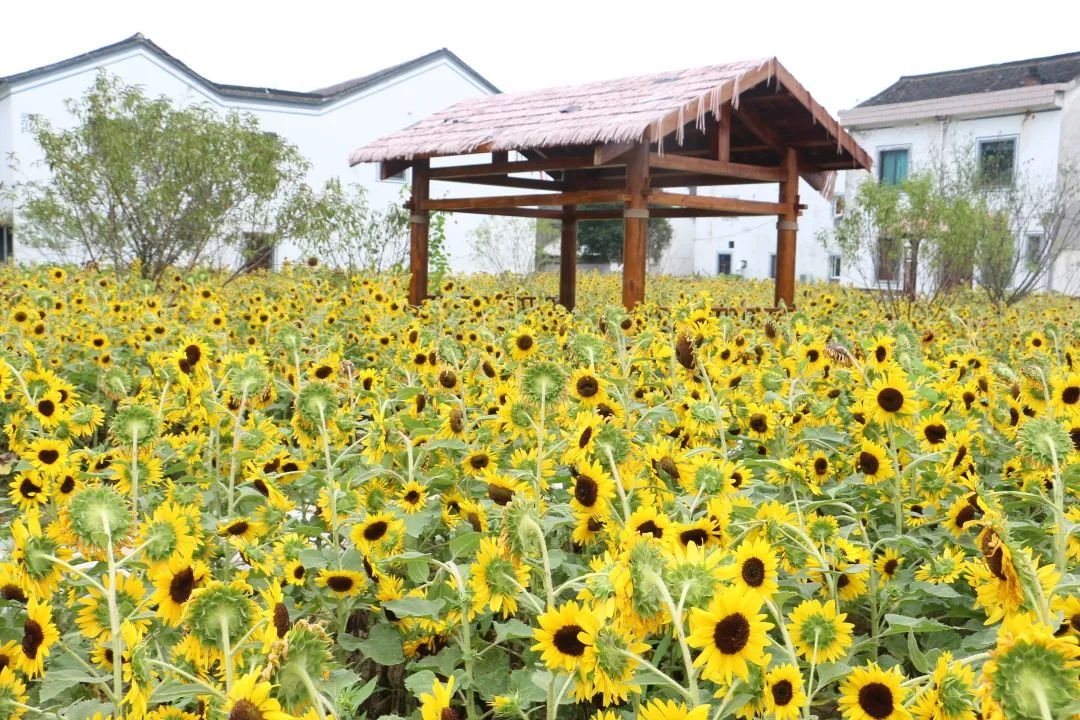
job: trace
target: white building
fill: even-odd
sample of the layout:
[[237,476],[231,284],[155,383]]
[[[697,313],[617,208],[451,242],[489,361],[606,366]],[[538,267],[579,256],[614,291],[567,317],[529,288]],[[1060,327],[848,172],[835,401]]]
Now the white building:
[[[0,78],[0,188],[31,179],[44,179],[46,171],[39,164],[43,154],[24,127],[25,116],[38,113],[60,128],[72,121],[63,101],[83,95],[102,68],[128,84],[141,86],[149,97],[166,96],[178,103],[205,103],[221,111],[237,110],[255,115],[264,129],[275,133],[292,142],[311,163],[308,181],[315,188],[334,176],[366,186],[370,206],[378,209],[399,201],[406,176],[380,181],[376,166],[348,167],[347,154],[359,142],[366,142],[399,129],[467,97],[497,93],[498,89],[446,48],[333,86],[306,92],[218,84],[202,76],[139,33],[120,42],[51,65]],[[453,270],[467,271],[471,268],[469,233],[481,218],[461,214],[447,220],[447,249]],[[0,206],[0,260],[32,261],[46,259],[34,250],[20,245],[17,216],[10,222],[12,208]],[[276,251],[275,264],[299,258],[299,249],[285,241]],[[18,159],[18,172],[5,161],[11,153]]]
[[[915,169],[930,169],[936,158],[949,162],[970,151],[983,160],[991,158],[1036,184],[1053,183],[1064,167],[1080,167],[1080,52],[1070,54],[900,78],[897,82],[856,107],[839,113],[839,120],[874,160],[876,179],[894,183]],[[706,219],[676,222],[676,234],[663,268],[676,273],[714,275],[726,272],[759,278],[772,277],[775,247],[774,221],[767,218]],[[852,197],[859,184],[872,176],[867,172],[853,171],[839,173],[836,198],[830,201],[801,181],[800,199],[807,207],[799,223],[796,271],[799,280],[831,280],[868,287],[887,282],[888,268],[878,268],[871,257],[860,266],[848,267],[836,250],[827,248],[817,239],[820,232],[830,230],[843,211],[844,196]],[[1046,289],[1080,294],[1080,252],[1064,253],[1043,284]],[[775,200],[775,185],[741,187],[746,198]],[[1042,228],[1031,227],[1018,240],[1024,253],[1028,243],[1041,243]]]

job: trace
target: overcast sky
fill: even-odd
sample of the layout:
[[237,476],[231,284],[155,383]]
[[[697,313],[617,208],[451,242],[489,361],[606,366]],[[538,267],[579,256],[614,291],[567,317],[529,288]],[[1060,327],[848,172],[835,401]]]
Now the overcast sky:
[[1075,0],[1027,0],[1017,3],[922,0],[843,2],[790,2],[786,0],[647,2],[643,0],[536,0],[532,2],[452,0],[381,0],[262,2],[186,0],[165,3],[155,0],[74,2],[5,0],[0,11],[0,77],[70,57],[140,32],[208,78],[218,82],[307,91],[379,69],[446,46],[505,92],[774,55],[834,114],[878,92],[901,76],[1080,50],[1080,3]]

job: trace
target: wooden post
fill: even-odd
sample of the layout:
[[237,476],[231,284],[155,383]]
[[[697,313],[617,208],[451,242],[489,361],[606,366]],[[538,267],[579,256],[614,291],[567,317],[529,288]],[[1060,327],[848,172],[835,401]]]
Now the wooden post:
[[798,187],[799,176],[797,150],[788,147],[784,161],[785,179],[779,184],[779,201],[785,208],[778,216],[777,231],[775,291],[774,300],[775,305],[779,306],[782,300],[788,310],[794,308],[795,283],[796,240],[799,210]]
[[568,310],[572,311],[575,307],[576,297],[576,269],[578,249],[578,221],[576,213],[576,207],[572,205],[565,205],[563,209],[561,224],[560,268],[559,283],[559,302]]
[[720,105],[720,112],[714,123],[713,132],[710,138],[710,154],[712,159],[724,162],[730,161],[730,136],[732,120],[732,107],[730,101]]
[[412,172],[412,182],[410,206],[410,266],[409,305],[420,306],[428,295],[428,256],[430,211],[421,207],[429,197],[429,160],[424,159],[415,161]]
[[628,195],[624,212],[623,283],[623,304],[628,309],[644,302],[645,292],[646,260],[646,248],[649,212],[646,199],[649,192],[649,144],[647,139],[638,143],[628,155],[628,163],[626,169],[626,188]]

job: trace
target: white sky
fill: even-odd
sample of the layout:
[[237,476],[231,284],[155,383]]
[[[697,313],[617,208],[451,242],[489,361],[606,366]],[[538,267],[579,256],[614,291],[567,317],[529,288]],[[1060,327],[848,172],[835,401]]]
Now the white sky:
[[4,0],[0,11],[0,77],[70,57],[140,32],[212,81],[306,91],[367,73],[446,46],[505,92],[774,55],[834,114],[885,88],[900,76],[1080,50],[1080,3],[1075,0],[1026,0],[1022,2],[935,0],[821,2],[783,0],[647,2],[643,0],[535,0],[531,2],[472,0],[294,0],[290,2],[115,0]]

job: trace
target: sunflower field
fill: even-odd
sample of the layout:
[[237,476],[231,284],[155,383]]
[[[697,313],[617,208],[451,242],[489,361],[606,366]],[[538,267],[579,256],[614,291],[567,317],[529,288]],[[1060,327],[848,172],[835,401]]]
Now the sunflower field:
[[767,305],[772,286],[751,281],[654,278],[648,305],[629,313],[616,305],[618,277],[585,276],[573,315],[545,300],[557,282],[549,275],[515,282],[480,276],[443,281],[441,297],[416,310],[404,305],[407,278],[391,275],[348,277],[308,266],[229,282],[211,274],[175,275],[157,287],[133,277],[73,268],[0,268],[0,719],[269,720],[348,718],[395,720],[717,720],[724,718],[891,720],[1059,719],[1080,716],[1080,503],[1080,317],[1071,298],[1040,297],[1000,315],[972,295],[938,316],[884,317],[868,295],[834,286],[802,286],[796,313],[715,315],[711,307]]

